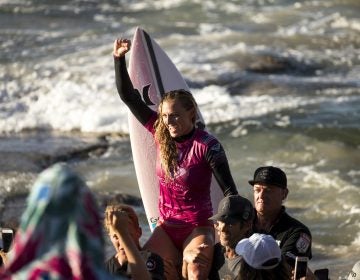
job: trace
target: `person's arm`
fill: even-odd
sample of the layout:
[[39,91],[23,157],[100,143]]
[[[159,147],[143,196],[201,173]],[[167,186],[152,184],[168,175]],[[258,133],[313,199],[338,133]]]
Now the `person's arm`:
[[183,255],[183,261],[187,263],[196,263],[201,266],[206,266],[210,265],[208,258],[208,257],[203,254],[203,250],[209,246],[203,243],[194,249],[190,249],[184,250]]
[[120,239],[121,244],[123,245],[130,269],[132,275],[132,279],[137,280],[151,280],[151,276],[147,269],[145,262],[140,252],[128,230],[128,224],[130,219],[125,211],[109,211],[106,218],[108,223],[112,228],[115,233]]
[[128,73],[126,65],[125,54],[130,50],[131,42],[126,39],[117,39],[114,43],[114,48],[113,52],[114,60],[115,73],[116,85],[118,93],[121,99],[128,107],[141,124],[145,125],[149,120],[154,113],[145,103],[141,98],[140,93],[136,90],[134,88]]
[[207,257],[203,255],[203,249],[208,247],[208,245],[202,244],[195,249],[190,250],[186,250],[183,252],[183,256],[182,275],[185,280],[187,276],[187,265],[190,263],[197,264],[201,266],[212,266],[207,279],[216,280],[220,280],[219,274],[218,272],[220,268],[224,265],[224,255],[221,244],[217,243],[214,247],[214,253],[212,262],[210,264]]
[[[164,260],[158,254],[154,253],[151,252],[147,250],[143,250],[142,252],[144,260],[145,258],[147,266],[149,264],[148,270],[152,279],[155,280],[161,280],[165,279],[164,270]],[[171,279],[175,279],[173,278],[168,278]]]
[[216,143],[216,144],[209,148],[205,156],[206,159],[210,165],[212,169],[214,175],[219,185],[223,192],[224,196],[234,195],[238,194],[238,192],[235,183],[231,174],[230,169],[226,155],[224,149],[220,143]]
[[312,256],[311,249],[312,238],[310,232],[307,231],[306,228],[300,228],[300,227],[287,233],[287,235],[284,239],[283,237],[280,245],[282,254],[286,256],[288,262],[291,266],[295,266],[295,256],[307,256],[310,260]]
[[7,261],[7,253],[5,253],[1,248],[0,253],[0,267],[4,265],[6,265]]
[[188,264],[196,264],[200,266],[206,267],[211,265],[211,263],[209,263],[209,258],[205,255],[203,254],[203,250],[209,246],[204,243],[193,249],[188,249],[183,251],[183,256],[182,275],[183,279],[187,279],[188,273]]

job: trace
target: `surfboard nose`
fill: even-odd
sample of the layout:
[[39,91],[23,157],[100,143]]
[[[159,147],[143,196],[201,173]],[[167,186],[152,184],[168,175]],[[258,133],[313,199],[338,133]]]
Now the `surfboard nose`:
[[144,29],[143,29],[139,26],[137,26],[134,33],[133,37],[133,41],[135,41],[135,40],[139,35],[140,37],[142,33],[146,33]]

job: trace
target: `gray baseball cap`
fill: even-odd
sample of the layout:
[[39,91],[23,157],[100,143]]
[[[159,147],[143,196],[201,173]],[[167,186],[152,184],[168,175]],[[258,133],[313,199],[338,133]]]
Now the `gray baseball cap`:
[[241,221],[246,221],[254,219],[254,209],[251,202],[247,199],[239,195],[231,195],[223,198],[220,202],[218,207],[218,211],[216,214],[209,218],[209,220],[220,221],[227,223],[233,223]]

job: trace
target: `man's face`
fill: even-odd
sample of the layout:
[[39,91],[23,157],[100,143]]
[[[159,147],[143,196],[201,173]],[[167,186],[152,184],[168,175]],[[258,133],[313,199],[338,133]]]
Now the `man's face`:
[[255,184],[253,188],[254,192],[254,202],[256,211],[261,214],[264,213],[272,213],[276,212],[280,210],[282,205],[282,201],[287,197],[288,190],[276,186],[257,184]]
[[117,254],[118,258],[120,258],[124,260],[128,260],[127,259],[124,249],[121,244],[120,239],[116,233],[110,228],[109,231],[109,236],[112,243],[114,247]]
[[220,242],[222,246],[229,247],[234,249],[237,244],[241,239],[245,238],[248,231],[248,227],[244,226],[240,221],[235,223],[227,223],[219,221],[218,220],[215,224],[215,228],[217,231],[219,236]]

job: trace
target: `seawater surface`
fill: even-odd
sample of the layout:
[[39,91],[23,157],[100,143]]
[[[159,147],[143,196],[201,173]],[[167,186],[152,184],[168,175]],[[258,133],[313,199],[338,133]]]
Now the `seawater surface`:
[[[290,194],[285,204],[291,214],[309,226],[313,235],[313,259],[309,262],[312,270],[328,266],[332,280],[346,275],[360,255],[360,93],[360,37],[359,0],[302,1],[272,0],[221,1],[217,0],[198,1],[180,0],[139,1],[135,0],[110,1],[72,0],[64,1],[0,0],[0,203],[3,208],[7,198],[27,192],[39,172],[53,162],[66,161],[83,175],[94,192],[119,192],[139,196],[128,136],[127,109],[120,101],[116,91],[113,71],[112,44],[116,37],[126,37],[131,39],[137,26],[144,28],[164,49],[184,76],[194,95],[210,131],[220,139],[225,148],[240,194],[252,199],[252,190],[247,182],[257,167],[263,165],[275,165],[284,169],[288,175]],[[144,241],[150,233],[143,219]],[[138,212],[144,218],[141,207]]]

